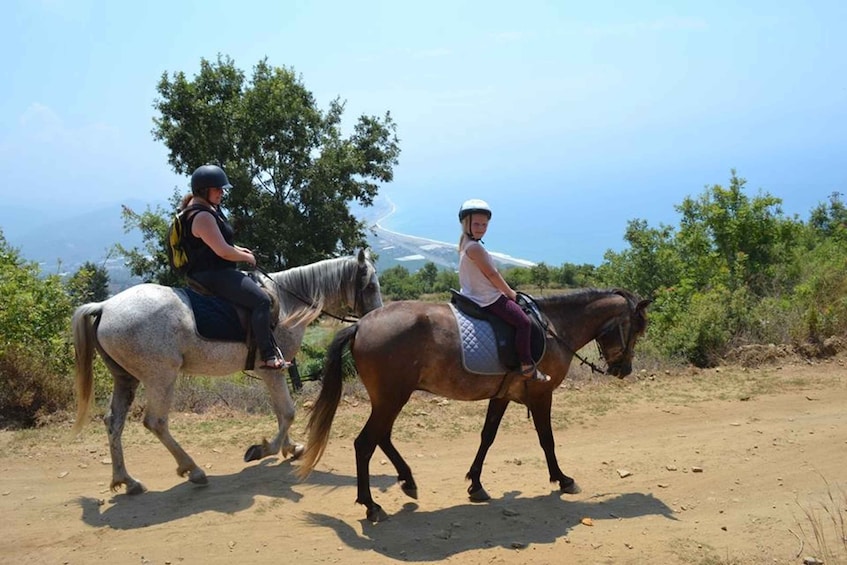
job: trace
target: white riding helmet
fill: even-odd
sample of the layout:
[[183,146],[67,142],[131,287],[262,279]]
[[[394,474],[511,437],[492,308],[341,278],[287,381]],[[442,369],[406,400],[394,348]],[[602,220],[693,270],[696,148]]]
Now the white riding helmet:
[[458,217],[460,222],[467,216],[471,214],[478,213],[486,215],[490,219],[492,215],[491,208],[486,201],[479,199],[471,199],[464,202],[459,209]]

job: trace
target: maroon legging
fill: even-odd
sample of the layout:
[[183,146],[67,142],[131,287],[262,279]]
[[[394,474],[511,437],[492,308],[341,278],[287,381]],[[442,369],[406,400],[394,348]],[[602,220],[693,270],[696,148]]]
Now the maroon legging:
[[531,321],[517,303],[509,299],[503,294],[500,298],[490,305],[483,308],[484,310],[497,316],[515,328],[516,332],[515,339],[518,358],[523,365],[533,364],[530,346],[531,326]]

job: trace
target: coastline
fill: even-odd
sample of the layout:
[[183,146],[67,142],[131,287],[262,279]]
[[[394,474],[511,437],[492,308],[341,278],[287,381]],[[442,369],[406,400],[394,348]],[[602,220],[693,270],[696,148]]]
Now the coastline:
[[[388,211],[372,222],[369,227],[375,236],[370,241],[371,246],[384,263],[396,263],[404,266],[412,272],[416,271],[426,263],[431,262],[441,267],[454,270],[458,270],[458,254],[456,248],[457,242],[446,242],[424,237],[412,235],[392,230],[384,227],[383,222],[397,211],[396,206],[387,195],[379,195],[387,203]],[[490,254],[498,266],[527,268],[535,266],[535,262],[511,256],[500,252],[489,250]]]

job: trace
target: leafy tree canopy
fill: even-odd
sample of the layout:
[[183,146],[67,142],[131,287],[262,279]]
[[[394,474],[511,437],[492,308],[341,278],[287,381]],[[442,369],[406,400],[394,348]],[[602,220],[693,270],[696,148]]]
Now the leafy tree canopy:
[[37,263],[24,260],[17,249],[10,246],[0,230],[0,309],[0,353],[4,353],[8,348],[31,347],[52,355],[57,366],[61,366],[67,357],[64,348],[68,321],[72,311],[72,305],[58,275],[42,276]]
[[87,260],[65,283],[66,290],[72,301],[75,306],[90,302],[102,301],[107,299],[109,295],[109,277],[107,269],[103,266],[99,266]]
[[[265,59],[257,63],[249,80],[230,58],[219,55],[215,63],[202,59],[199,73],[191,79],[182,72],[162,75],[157,87],[153,136],[168,147],[170,164],[177,174],[190,175],[196,167],[208,163],[220,164],[235,187],[225,194],[223,204],[236,231],[238,243],[253,249],[262,268],[277,270],[347,253],[366,244],[365,227],[350,211],[351,202],[370,207],[381,183],[391,182],[400,152],[395,124],[388,111],[383,117],[361,115],[347,136],[342,131],[343,102],[335,98],[326,110],[319,109],[313,96],[292,69],[270,66]],[[166,220],[155,222],[156,211],[141,214],[125,210],[125,222],[149,231],[143,233],[149,244],[146,253],[128,254],[135,273],[149,279],[168,278],[162,270]]]

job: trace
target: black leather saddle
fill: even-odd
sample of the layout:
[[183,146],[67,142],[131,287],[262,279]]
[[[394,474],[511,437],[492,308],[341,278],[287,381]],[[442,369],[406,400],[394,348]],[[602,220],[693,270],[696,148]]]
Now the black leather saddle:
[[[497,316],[489,313],[483,309],[472,300],[466,297],[456,290],[451,289],[451,303],[461,312],[470,317],[486,321],[490,324],[495,335],[498,354],[501,363],[510,370],[519,369],[520,365],[515,345],[515,328]],[[531,354],[534,362],[538,363],[544,355],[546,348],[546,325],[541,316],[531,297],[522,293],[518,293],[518,303],[531,320]]]

